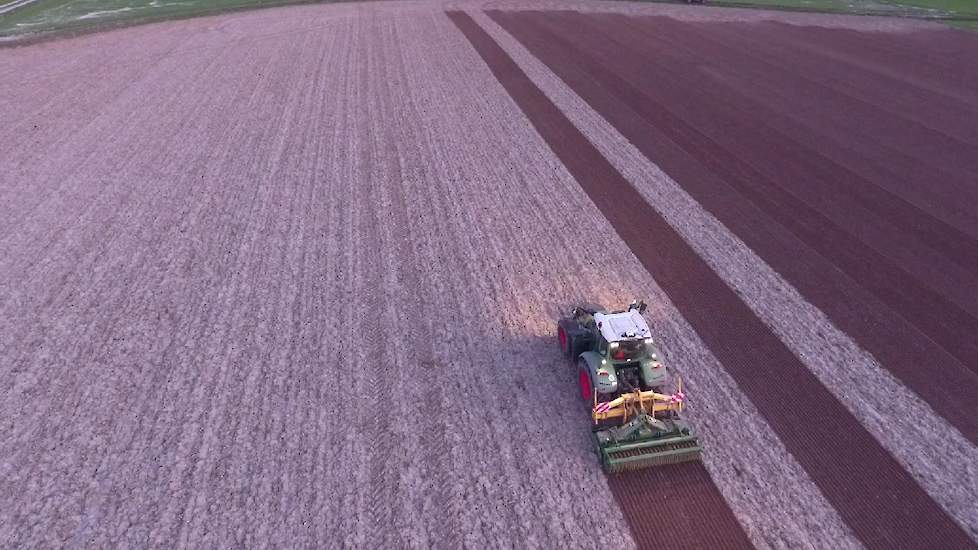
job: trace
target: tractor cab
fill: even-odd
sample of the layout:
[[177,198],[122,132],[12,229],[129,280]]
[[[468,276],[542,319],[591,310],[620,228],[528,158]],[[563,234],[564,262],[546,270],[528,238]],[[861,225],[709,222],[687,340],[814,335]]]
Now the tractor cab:
[[646,308],[643,302],[633,301],[626,310],[610,312],[599,306],[589,305],[574,308],[571,318],[562,320],[558,327],[558,338],[562,350],[567,357],[579,362],[586,373],[588,380],[586,393],[595,390],[604,397],[613,397],[623,392],[661,388],[665,384],[667,376],[653,342],[650,328],[642,315]]
[[594,313],[594,319],[595,325],[598,330],[598,352],[608,360],[629,362],[646,358],[648,354],[648,348],[652,343],[651,332],[645,320],[637,310],[631,309],[624,312],[612,313]]
[[638,307],[633,307],[623,312],[611,313],[593,313],[597,337],[595,351],[601,358],[604,365],[613,365],[619,381],[617,390],[646,389],[657,387],[664,382],[665,374],[649,328]]

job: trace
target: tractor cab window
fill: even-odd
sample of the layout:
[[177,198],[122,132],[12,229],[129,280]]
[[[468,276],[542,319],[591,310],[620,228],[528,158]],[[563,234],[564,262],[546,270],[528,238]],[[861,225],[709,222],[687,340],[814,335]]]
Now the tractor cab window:
[[608,348],[608,343],[604,337],[599,336],[598,341],[598,353],[603,356]]
[[610,355],[612,360],[616,361],[637,360],[646,358],[650,355],[649,347],[643,339],[633,339],[631,340],[624,340],[612,343],[610,347],[611,351]]

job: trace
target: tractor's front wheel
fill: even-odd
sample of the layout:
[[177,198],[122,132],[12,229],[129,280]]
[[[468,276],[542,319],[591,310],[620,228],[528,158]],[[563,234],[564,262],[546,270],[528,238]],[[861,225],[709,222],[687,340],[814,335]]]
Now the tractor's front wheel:
[[594,400],[593,387],[589,369],[585,361],[579,359],[578,363],[579,381],[579,385],[582,397],[586,402],[590,403]]

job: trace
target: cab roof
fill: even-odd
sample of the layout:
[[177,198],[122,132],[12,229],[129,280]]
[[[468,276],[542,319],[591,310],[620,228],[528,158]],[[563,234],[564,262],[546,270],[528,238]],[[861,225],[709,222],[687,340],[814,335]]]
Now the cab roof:
[[611,342],[636,338],[646,338],[651,337],[651,332],[644,317],[637,310],[629,310],[624,312],[614,313],[595,313],[593,317],[602,335],[606,341]]

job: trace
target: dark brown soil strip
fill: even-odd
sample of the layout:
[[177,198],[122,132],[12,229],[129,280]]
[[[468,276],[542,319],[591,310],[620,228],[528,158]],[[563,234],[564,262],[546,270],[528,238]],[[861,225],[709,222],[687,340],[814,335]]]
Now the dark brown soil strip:
[[[701,463],[674,465],[651,471],[623,473],[610,478],[609,484],[619,501],[637,544],[644,548],[658,547],[664,543],[674,548],[752,548],[745,534]],[[494,74],[588,193],[613,193],[604,197],[613,201],[614,186],[603,189],[596,183],[607,177],[617,178],[620,185],[629,186],[610,165],[527,77],[488,34],[463,12],[448,12],[449,16],[470,41]]]
[[[482,31],[461,24],[496,76],[542,136],[714,354],[720,360],[787,447],[862,542],[872,548],[967,546],[972,543],[965,532],[942,510],[858,422],[665,221]],[[526,45],[538,57],[563,77],[562,67],[575,64],[579,54],[543,35],[525,13],[492,12],[490,16]],[[550,12],[548,18],[560,17]]]
[[[885,65],[880,61],[864,58],[858,32],[837,35],[835,41],[845,45],[849,53],[845,54],[796,39],[808,33],[791,34],[779,25],[676,25],[671,26],[694,30],[698,36],[712,38],[706,42],[684,40],[684,45],[700,54],[724,45],[723,54],[741,58],[737,68],[767,74],[765,89],[771,92],[789,92],[795,110],[806,113],[819,109],[822,116],[808,120],[822,128],[844,129],[845,150],[852,149],[866,156],[876,156],[891,168],[885,177],[869,177],[875,185],[904,197],[929,211],[929,215],[943,219],[944,211],[961,208],[960,200],[975,201],[978,193],[973,184],[978,174],[978,107],[956,100],[957,89],[951,90],[944,79],[907,75],[904,67],[914,63],[905,57],[895,56]],[[973,212],[966,229],[973,238],[978,236]],[[885,35],[890,43],[899,43],[903,35]],[[973,51],[970,57],[978,56],[978,39],[971,41]],[[713,55],[700,61],[716,66]],[[850,167],[858,172],[865,165],[856,163]],[[904,173],[916,164],[921,169]],[[971,85],[978,88],[978,78],[974,78]],[[914,190],[928,192],[914,197]],[[913,163],[899,162],[903,156]],[[660,28],[660,22],[646,27]]]
[[608,476],[608,482],[633,532],[634,537],[639,546],[653,548],[720,548],[751,547],[735,522],[726,528],[724,524],[733,521],[726,503],[714,485],[702,463],[697,462],[663,466]]
[[[827,118],[860,119],[855,114],[864,104],[834,101],[843,95],[817,86],[806,77],[817,71],[804,68],[804,78],[787,69],[801,62],[770,65],[760,61],[759,44],[739,41],[740,32],[725,40],[722,30],[663,19],[623,29],[634,17],[607,21],[604,38],[605,45],[631,38],[617,48],[630,48],[615,58],[618,76],[635,75],[632,83],[714,143],[734,160],[720,164],[729,173],[734,173],[731,161],[741,164],[739,188],[753,188],[778,205],[770,213],[792,222],[805,221],[814,231],[794,231],[822,254],[906,316],[968,363],[978,350],[968,335],[978,330],[978,298],[961,287],[978,287],[978,241],[938,220],[878,186],[903,177],[892,170],[868,171],[866,159],[856,149],[875,150],[880,161],[892,153],[878,144],[897,132],[912,151],[912,142],[927,143],[927,136],[872,127],[869,123],[885,114],[869,112],[856,123],[828,123]],[[958,163],[944,165],[964,182],[972,178]],[[805,96],[805,112],[825,113],[816,117],[795,114],[791,108]],[[922,187],[922,182],[944,181],[942,174],[927,174],[923,180],[905,182]],[[922,165],[925,154],[907,159],[915,165]],[[679,39],[693,35],[695,39],[678,44]],[[637,65],[646,70],[637,75]]]
[[[977,284],[972,267],[978,265],[978,242],[926,215],[823,154],[821,140],[806,130],[789,135],[799,124],[770,117],[762,102],[741,96],[696,67],[704,62],[738,69],[756,65],[748,54],[714,51],[704,57],[676,54],[688,45],[712,40],[701,28],[664,18],[630,18],[623,16],[588,16],[572,13],[535,20],[552,32],[548,36],[576,52],[587,69],[609,89],[623,89],[638,99],[632,105],[647,120],[660,120],[670,125],[665,132],[670,138],[816,251],[961,361],[978,369],[978,320],[941,293],[952,294],[964,284]],[[967,280],[932,282],[936,290],[918,281],[900,264],[866,243],[873,235],[845,229],[822,213],[834,211],[862,223],[877,219],[876,246],[884,249],[918,240],[952,268],[964,269]],[[842,111],[854,117],[859,106],[826,102],[824,112]],[[726,49],[745,51],[737,41],[730,40]],[[893,129],[875,127],[876,135],[885,136]],[[817,97],[832,97],[816,88],[808,93]],[[924,261],[922,255],[911,257],[909,261]],[[642,30],[630,26],[640,20]],[[916,136],[923,144],[929,136]],[[821,202],[822,212],[812,206]],[[836,153],[846,156],[845,148]]]
[[806,28],[804,33],[795,33],[796,26],[770,23],[779,29],[775,32],[787,38],[794,36],[795,43],[806,43],[826,52],[834,52],[843,56],[851,56],[858,51],[858,59],[872,64],[867,67],[879,69],[898,66],[902,77],[942,86],[942,91],[974,106],[978,106],[978,89],[974,88],[978,76],[978,67],[973,62],[978,35],[967,32],[955,32],[948,29],[919,31],[895,35],[888,33],[861,32],[844,29],[817,27]]
[[[767,61],[775,54],[757,53],[757,44],[764,36],[759,28],[749,37],[742,37],[748,27],[723,27],[730,34],[697,25],[692,28],[697,40],[685,43],[680,58],[688,65],[710,61],[709,69],[692,68],[692,73],[678,76],[697,91],[707,88],[721,97],[694,93],[692,100],[710,98],[709,111],[696,114],[727,122],[722,131],[732,127],[743,129],[742,140],[732,141],[726,131],[714,137],[728,148],[740,148],[739,155],[769,176],[771,183],[800,198],[863,244],[887,258],[886,270],[873,269],[871,274],[883,273],[885,286],[901,285],[896,301],[927,302],[913,295],[915,291],[934,292],[953,304],[946,308],[939,305],[934,310],[953,315],[967,312],[971,324],[978,313],[978,295],[968,290],[978,287],[977,259],[973,250],[976,239],[947,223],[954,209],[967,216],[969,234],[978,235],[978,218],[968,205],[978,204],[978,189],[974,189],[973,177],[956,162],[937,167],[929,166],[920,151],[904,154],[888,145],[902,140],[912,152],[914,142],[926,142],[921,136],[905,133],[891,140],[892,133],[869,126],[875,116],[857,122],[852,102],[848,105],[831,102],[834,91],[823,88],[813,94],[815,69],[803,69],[804,77],[789,70],[798,65],[789,59],[778,62]],[[691,32],[682,26],[666,22],[664,30],[656,22],[657,35]],[[903,199],[907,191],[927,197],[922,205]],[[878,90],[896,91],[897,84],[879,82]],[[971,119],[958,112],[956,116],[978,125],[978,112]],[[751,51],[749,63],[745,61],[739,51]],[[760,144],[778,137],[772,147]],[[671,74],[677,67],[662,67]],[[822,68],[836,65],[826,60]],[[846,83],[859,79],[847,76]],[[838,76],[825,78],[838,81]]]
[[[692,102],[674,95],[663,96],[671,86],[666,80],[674,74],[658,75],[657,85],[640,88],[612,71],[617,59],[629,54],[619,45],[616,56],[597,59],[562,36],[563,32],[549,32],[546,22],[561,18],[565,32],[578,32],[574,17],[549,13],[542,17],[526,13],[520,17],[500,13],[495,16],[630,141],[682,185],[694,197],[854,339],[972,441],[978,441],[978,421],[970,412],[974,395],[978,392],[978,378],[969,366],[938,344],[952,337],[970,354],[967,333],[953,331],[934,340],[919,328],[921,318],[944,319],[939,304],[923,311],[895,311],[889,302],[903,303],[906,309],[926,302],[908,300],[894,280],[882,280],[874,268],[879,267],[884,274],[895,272],[885,259],[868,265],[860,253],[879,260],[880,254],[857,243],[798,199],[774,185],[760,186],[767,176],[717,144],[716,132],[708,136],[678,115],[697,118],[696,110],[711,110],[710,102],[724,104],[732,94],[720,92],[716,98]],[[862,277],[861,281],[840,269],[839,262]],[[621,25],[613,31],[622,35],[629,30]],[[586,41],[584,34],[576,34],[575,41]],[[897,277],[908,278],[897,270]]]
[[[950,159],[959,167],[963,165],[974,171],[978,165],[978,160],[957,156],[962,152],[973,153],[978,142],[978,131],[969,121],[976,114],[976,106],[964,98],[965,93],[944,78],[924,78],[905,73],[904,67],[914,63],[905,56],[895,55],[884,64],[880,61],[864,58],[860,49],[859,32],[855,31],[835,36],[839,44],[850,47],[848,55],[821,47],[816,43],[795,40],[778,25],[769,24],[753,26],[734,24],[721,26],[715,37],[753,43],[759,49],[728,53],[751,59],[791,61],[787,73],[812,83],[813,93],[819,98],[828,90],[840,96],[836,100],[844,100],[862,109],[852,115],[868,117],[875,113],[887,115],[887,120],[874,121],[874,126],[886,124],[905,129],[902,135],[879,135],[880,140],[908,145],[907,138],[917,138],[916,144],[928,155],[934,155],[934,163]],[[881,33],[885,44],[900,44],[904,35]],[[689,26],[702,30],[714,29],[716,25],[695,23]],[[974,40],[971,48],[978,51],[978,40]]]

